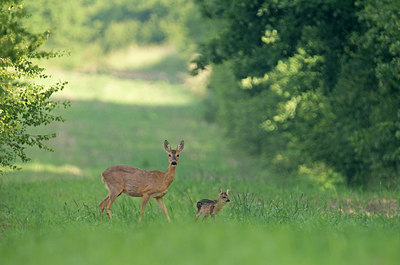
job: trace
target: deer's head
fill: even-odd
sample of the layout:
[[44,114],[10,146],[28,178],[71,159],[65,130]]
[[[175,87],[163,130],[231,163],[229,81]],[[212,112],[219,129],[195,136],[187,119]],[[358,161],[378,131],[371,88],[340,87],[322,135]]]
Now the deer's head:
[[171,147],[171,146],[167,140],[165,140],[164,143],[164,148],[168,154],[169,156],[169,165],[173,167],[176,167],[178,163],[179,159],[179,155],[182,150],[183,150],[184,146],[184,142],[183,139],[177,147],[176,150],[172,150]]
[[223,193],[221,189],[219,189],[219,196],[218,201],[222,201],[223,203],[230,202],[229,198],[228,197],[229,189],[228,189],[224,192]]

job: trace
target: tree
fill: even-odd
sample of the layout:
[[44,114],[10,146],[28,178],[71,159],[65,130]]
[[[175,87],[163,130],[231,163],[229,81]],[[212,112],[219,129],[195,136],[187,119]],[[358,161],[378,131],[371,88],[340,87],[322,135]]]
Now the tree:
[[8,0],[0,2],[0,115],[0,163],[2,167],[16,168],[15,162],[18,158],[25,162],[29,160],[25,152],[26,146],[34,146],[45,149],[50,150],[43,142],[56,136],[53,134],[34,134],[30,132],[30,128],[49,124],[54,121],[63,121],[62,116],[54,114],[54,110],[60,106],[68,107],[68,102],[55,101],[50,98],[54,93],[63,89],[66,83],[62,82],[48,87],[37,84],[32,80],[48,78],[48,75],[43,73],[44,69],[35,64],[33,60],[51,58],[59,55],[59,53],[40,51],[39,48],[49,36],[49,32],[38,34],[31,33],[22,26],[22,21],[28,17],[20,0]]
[[[214,87],[220,122],[229,128],[229,132],[239,141],[250,139],[247,143],[249,147],[260,146],[250,149],[268,157],[268,163],[276,163],[280,169],[287,167],[296,172],[300,165],[314,166],[323,163],[346,177],[348,185],[367,185],[381,182],[389,184],[399,182],[400,160],[400,124],[399,120],[400,54],[399,44],[400,30],[400,5],[399,1],[379,0],[354,1],[338,0],[247,0],[243,1],[219,0],[214,1],[198,0],[204,16],[214,21],[220,29],[220,34],[202,44],[201,56],[196,59],[197,71],[209,64],[223,65],[232,72],[237,85]],[[231,98],[239,98],[231,110],[223,109]]]

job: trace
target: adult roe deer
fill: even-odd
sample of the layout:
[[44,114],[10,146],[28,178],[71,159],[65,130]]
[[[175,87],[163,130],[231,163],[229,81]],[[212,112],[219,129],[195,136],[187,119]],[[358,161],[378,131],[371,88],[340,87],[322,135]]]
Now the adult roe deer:
[[170,221],[166,207],[163,200],[163,196],[168,192],[168,188],[175,176],[175,170],[179,160],[179,155],[184,147],[184,141],[182,140],[175,150],[171,150],[171,146],[166,139],[164,142],[164,148],[169,156],[169,165],[166,172],[155,170],[150,171],[141,169],[127,165],[115,165],[108,168],[102,173],[102,180],[109,191],[109,193],[103,201],[99,205],[100,218],[102,218],[104,210],[105,210],[111,220],[112,218],[110,210],[112,204],[117,197],[123,193],[135,197],[142,197],[142,199],[139,222],[142,220],[145,209],[150,198],[155,198],[161,209],[165,215],[168,221]]

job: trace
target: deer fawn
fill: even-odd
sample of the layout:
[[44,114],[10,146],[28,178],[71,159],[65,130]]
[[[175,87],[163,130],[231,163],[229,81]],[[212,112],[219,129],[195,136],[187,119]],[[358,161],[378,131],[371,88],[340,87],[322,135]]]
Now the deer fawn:
[[196,207],[197,205],[197,211],[195,219],[196,221],[202,213],[203,214],[205,219],[210,215],[212,218],[221,211],[226,202],[230,202],[229,198],[228,197],[229,189],[225,190],[227,191],[223,193],[221,189],[219,189],[219,196],[218,200],[213,200],[203,199],[197,202]]
[[109,191],[109,193],[103,201],[99,205],[100,218],[102,218],[104,209],[111,220],[112,218],[110,210],[112,204],[117,197],[123,193],[135,197],[142,197],[142,199],[139,222],[142,220],[145,209],[150,198],[155,198],[161,209],[165,215],[168,221],[170,221],[166,207],[163,200],[163,196],[168,192],[168,188],[174,179],[176,167],[178,163],[180,153],[184,147],[184,140],[181,141],[176,150],[172,150],[171,146],[167,140],[164,141],[164,148],[169,156],[169,164],[167,171],[163,172],[156,170],[149,171],[126,165],[115,165],[108,168],[102,173],[102,180]]

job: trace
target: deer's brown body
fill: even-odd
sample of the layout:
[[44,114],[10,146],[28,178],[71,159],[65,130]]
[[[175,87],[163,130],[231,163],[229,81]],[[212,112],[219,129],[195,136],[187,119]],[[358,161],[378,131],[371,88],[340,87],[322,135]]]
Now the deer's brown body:
[[179,153],[183,150],[184,144],[182,140],[176,150],[172,150],[168,141],[164,141],[164,147],[169,156],[169,165],[167,171],[150,170],[150,171],[141,169],[127,165],[117,165],[107,168],[102,174],[102,181],[105,183],[109,193],[103,201],[99,205],[100,216],[102,217],[104,209],[111,220],[111,214],[110,209],[113,202],[117,197],[123,193],[133,197],[142,197],[141,211],[139,220],[141,222],[148,200],[152,198],[156,199],[160,207],[164,213],[168,221],[170,221],[167,210],[162,198],[168,192],[168,188],[175,176],[175,171],[179,158]]
[[117,189],[130,196],[137,197],[141,197],[145,194],[152,198],[160,197],[166,194],[169,186],[173,181],[175,173],[175,168],[170,168],[165,172],[155,170],[149,171],[137,168],[127,165],[116,165],[108,168],[102,173],[103,181],[108,187],[112,186],[113,189]]

